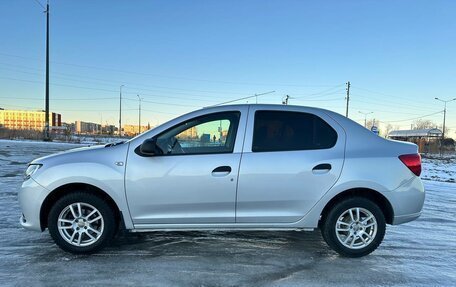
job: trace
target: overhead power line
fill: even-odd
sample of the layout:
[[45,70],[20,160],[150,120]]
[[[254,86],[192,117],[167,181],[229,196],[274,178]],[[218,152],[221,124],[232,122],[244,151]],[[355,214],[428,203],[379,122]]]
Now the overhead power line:
[[40,1],[36,0],[34,0],[36,3],[44,9],[46,10],[46,8]]
[[[107,100],[118,99],[115,97],[104,97],[102,98],[53,98],[53,100],[60,101],[83,101],[102,100]],[[23,100],[42,101],[42,99],[33,98],[23,97],[7,97],[1,96],[0,98],[2,99],[6,99]]]
[[[396,109],[402,111],[404,108],[404,103],[396,102],[388,100],[382,99],[374,99],[370,98],[368,99],[362,98],[364,99],[359,99],[361,96],[357,94],[354,94],[359,97],[354,100],[354,101],[363,103],[372,104],[383,106],[388,106]],[[432,108],[428,108],[421,106],[414,105],[410,105],[408,102],[406,105],[408,110],[413,110],[428,111],[433,110]]]
[[[195,108],[198,107],[202,107],[200,106],[194,105],[190,105],[174,103],[167,103],[152,101],[147,100],[143,100],[143,98],[141,98],[141,100],[142,102],[151,103],[159,105],[167,105],[176,106],[187,107],[191,107]],[[137,101],[138,99],[123,98],[123,99],[133,101]]]
[[[71,81],[90,83],[100,85],[99,81],[100,82],[108,83],[116,86],[121,82],[129,86],[127,87],[132,87],[139,91],[149,91],[172,90],[174,94],[179,94],[211,98],[215,97],[212,95],[204,95],[198,94],[198,95],[186,93],[178,92],[174,90],[181,91],[187,91],[201,93],[225,94],[240,95],[250,94],[247,92],[217,91],[209,90],[189,89],[172,87],[152,85],[146,85],[138,83],[134,83],[128,82],[103,79],[96,77],[90,77],[58,72],[52,72],[51,75],[56,78],[67,79]],[[22,69],[31,70],[42,71],[42,69],[36,69],[18,65],[14,65],[7,63],[0,62],[0,65],[11,66],[7,68],[3,67],[3,69],[8,69],[15,72],[33,75],[41,76],[43,74],[35,72],[25,71]],[[83,80],[80,79],[88,79],[92,81]],[[20,69],[16,68],[20,66]],[[104,85],[109,85],[107,84],[101,84]]]
[[[345,85],[345,83],[341,84],[339,84],[331,87],[328,89],[323,90],[319,92],[313,93],[306,95],[298,95],[292,97],[295,99],[305,98],[308,99],[315,98],[336,93],[334,90],[341,87]],[[338,91],[336,92],[341,92],[339,91]]]
[[391,98],[398,99],[402,99],[408,101],[420,102],[424,104],[430,104],[422,101],[416,100],[416,98],[410,98],[396,95],[392,95],[381,92],[375,91],[374,90],[361,87],[355,85],[354,88],[352,85],[352,90],[353,88],[356,90],[361,90],[370,93],[380,95]]
[[[67,87],[80,89],[91,90],[102,91],[104,92],[115,93],[119,92],[117,90],[111,89],[98,88],[81,86],[64,84],[53,83],[49,85],[56,86]],[[41,81],[20,79],[7,77],[0,77],[0,79],[4,79],[8,80],[26,82],[32,83],[43,84]],[[183,100],[188,100],[190,99],[179,97],[169,96],[164,94],[160,95],[146,94],[142,93],[143,96],[147,96],[165,98],[173,98]],[[123,92],[126,94],[130,94],[132,95],[137,93],[131,92]],[[198,105],[186,105],[188,106],[199,107]],[[201,101],[208,102],[209,100],[203,99],[205,100],[198,100]],[[216,101],[211,101],[214,102]]]
[[[114,112],[119,110],[117,109],[59,109],[59,111],[70,112]],[[32,111],[41,111],[44,109],[37,107],[35,107],[18,105],[2,104],[2,106],[15,107]],[[156,110],[146,109],[142,108],[144,109],[141,110],[155,113],[173,115],[177,115],[181,113],[179,113],[165,112]],[[124,109],[122,110],[132,111],[136,111],[139,109],[135,108],[130,108],[128,109]]]
[[431,116],[442,113],[444,111],[439,111],[437,112],[425,115],[418,117],[405,119],[393,121],[383,121],[381,122],[391,123],[402,122],[415,120]]
[[[103,67],[97,66],[76,64],[56,61],[52,61],[52,63],[57,64],[78,67],[83,68],[103,70],[117,72],[127,74],[131,74],[163,78],[176,79],[190,81],[205,82],[234,85],[239,85],[262,86],[273,86],[296,87],[327,87],[332,85],[310,85],[291,83],[263,83],[245,82],[227,81],[204,79],[192,78],[190,77],[174,76],[155,74],[145,73],[134,71],[130,71],[113,68]],[[27,57],[5,53],[0,52],[0,55],[11,57],[21,58],[25,59],[42,60],[35,58]]]

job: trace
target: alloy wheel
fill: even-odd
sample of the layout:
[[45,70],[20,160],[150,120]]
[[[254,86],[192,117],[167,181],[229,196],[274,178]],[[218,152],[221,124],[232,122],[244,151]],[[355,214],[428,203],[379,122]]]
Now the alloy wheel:
[[94,244],[102,236],[104,228],[104,220],[102,215],[98,209],[87,203],[81,202],[77,202],[69,205],[64,208],[58,217],[57,224],[59,233],[64,240],[72,245],[80,247],[88,246]]
[[359,249],[367,247],[375,238],[378,228],[377,221],[374,215],[367,209],[359,207],[353,207],[343,212],[336,221],[335,229],[337,238],[341,244],[350,249]]

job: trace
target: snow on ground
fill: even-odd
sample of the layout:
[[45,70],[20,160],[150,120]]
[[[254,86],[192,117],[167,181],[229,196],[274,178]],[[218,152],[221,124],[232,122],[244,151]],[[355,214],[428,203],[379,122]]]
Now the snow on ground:
[[[120,285],[141,286],[324,286],[332,285],[343,286],[456,286],[456,183],[444,182],[454,177],[454,164],[444,162],[442,166],[437,160],[423,160],[424,176],[434,180],[424,180],[427,193],[423,214],[418,220],[399,226],[388,226],[384,242],[372,255],[358,259],[341,258],[326,246],[318,231],[312,232],[158,232],[147,234],[123,234],[117,237],[112,246],[92,256],[76,256],[61,251],[53,242],[47,232],[39,233],[22,229],[19,224],[20,211],[17,200],[17,192],[21,184],[23,172],[28,162],[37,157],[79,146],[67,144],[5,141],[0,141],[0,286]],[[443,171],[452,170],[452,177]]]
[[422,157],[423,166],[423,170],[421,178],[425,180],[431,180],[438,181],[449,182],[456,183],[456,156],[447,156],[441,159],[437,156]]

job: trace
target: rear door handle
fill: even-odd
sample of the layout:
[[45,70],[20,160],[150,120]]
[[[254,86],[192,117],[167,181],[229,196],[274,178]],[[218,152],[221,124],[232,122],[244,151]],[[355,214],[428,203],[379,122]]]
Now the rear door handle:
[[229,174],[232,170],[230,166],[219,166],[212,171],[212,175],[215,176],[225,176]]
[[313,173],[318,174],[325,173],[330,171],[332,167],[331,164],[325,163],[324,163],[316,166],[312,169]]

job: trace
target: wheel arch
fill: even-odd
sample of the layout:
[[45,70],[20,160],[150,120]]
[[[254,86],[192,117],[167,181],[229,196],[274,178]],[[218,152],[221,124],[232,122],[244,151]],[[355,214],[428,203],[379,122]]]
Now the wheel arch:
[[102,198],[110,205],[114,212],[116,217],[116,222],[124,224],[123,217],[119,207],[112,197],[102,189],[93,185],[85,183],[69,183],[56,188],[51,192],[47,196],[43,202],[40,209],[40,227],[43,232],[47,227],[47,220],[50,210],[55,202],[62,197],[72,192],[77,191],[82,191],[100,196]]
[[352,188],[339,193],[332,198],[325,206],[320,214],[320,218],[319,225],[322,223],[333,206],[338,202],[344,199],[357,196],[366,198],[372,201],[378,205],[384,214],[386,223],[391,224],[393,223],[394,216],[394,212],[393,208],[391,204],[386,197],[379,192],[372,189],[366,188]]

